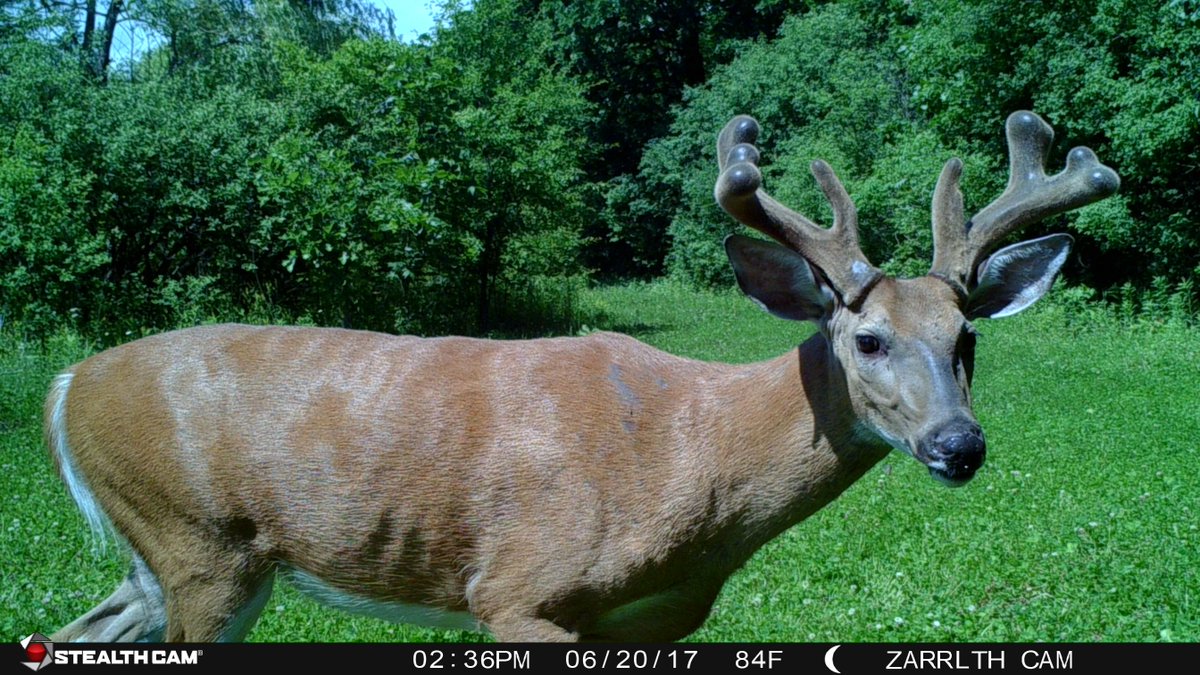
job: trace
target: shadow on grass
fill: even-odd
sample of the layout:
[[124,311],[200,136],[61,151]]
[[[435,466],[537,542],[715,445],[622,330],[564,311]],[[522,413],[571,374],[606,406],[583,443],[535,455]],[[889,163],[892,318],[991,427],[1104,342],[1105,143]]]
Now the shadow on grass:
[[654,336],[677,330],[677,326],[668,322],[650,323],[638,321],[621,321],[607,322],[597,321],[593,324],[587,324],[596,330],[600,330],[619,333],[640,339]]
[[673,321],[646,321],[630,317],[624,312],[616,312],[581,301],[583,289],[568,289],[560,294],[514,294],[504,297],[493,305],[495,322],[483,337],[503,339],[524,339],[546,337],[580,335],[598,331],[615,332],[643,339],[679,329]]

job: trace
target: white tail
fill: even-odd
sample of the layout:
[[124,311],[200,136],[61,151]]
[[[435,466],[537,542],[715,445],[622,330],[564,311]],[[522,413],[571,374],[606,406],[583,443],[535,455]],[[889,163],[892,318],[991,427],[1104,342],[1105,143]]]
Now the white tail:
[[948,165],[935,195],[940,260],[928,277],[894,280],[873,267],[858,248],[855,206],[831,169],[820,162],[813,171],[836,212],[834,227],[826,231],[770,198],[760,187],[753,119],[738,117],[719,136],[717,199],[732,215],[789,246],[735,236],[725,242],[741,288],[778,317],[816,321],[821,330],[795,350],[765,363],[735,366],[680,359],[618,334],[512,342],[451,338],[422,339],[343,330],[224,325],[189,329],[143,339],[88,358],[56,381],[47,405],[47,438],[70,490],[93,529],[102,529],[106,514],[134,554],[134,570],[113,596],[55,635],[55,639],[240,639],[253,624],[281,569],[315,597],[333,606],[397,620],[488,629],[500,640],[671,640],[700,627],[725,580],[767,541],[828,503],[894,447],[912,455],[952,486],[968,482],[985,459],[985,441],[970,406],[975,335],[970,320],[1019,312],[1046,291],[1066,256],[1067,238],[1052,236],[986,253],[1001,237],[1035,219],[1104,196],[1116,188],[1116,174],[1076,150],[1066,173],[1049,179],[1040,171],[1050,128],[1029,112],[1008,122],[1015,169],[1022,172],[996,206],[984,210],[987,231],[977,237],[963,233],[957,163]]
[[58,375],[53,382],[47,399],[45,432],[46,442],[52,453],[68,491],[87,523],[94,539],[101,550],[105,550],[110,531],[110,523],[75,464],[67,435],[65,419],[66,401],[73,375],[69,372]]

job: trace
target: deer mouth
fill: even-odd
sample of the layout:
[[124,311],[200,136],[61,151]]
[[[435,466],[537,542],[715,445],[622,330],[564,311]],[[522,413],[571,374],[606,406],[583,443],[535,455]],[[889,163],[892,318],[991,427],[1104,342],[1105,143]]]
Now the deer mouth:
[[927,464],[930,475],[939,482],[949,487],[961,487],[967,484],[974,476],[976,472],[975,470],[952,472],[943,466],[936,466],[931,464]]
[[961,487],[971,480],[983,463],[985,453],[981,450],[977,453],[944,453],[936,451],[931,452],[926,448],[919,447],[916,458],[924,464],[933,478],[950,487]]
[[983,448],[982,433],[977,426],[972,425],[968,432],[979,439],[979,445],[972,451],[964,452],[959,441],[952,442],[955,448],[939,447],[939,443],[903,441],[881,431],[874,432],[882,438],[894,449],[915,459],[926,467],[933,478],[948,487],[960,487],[970,482],[983,463],[985,452]]

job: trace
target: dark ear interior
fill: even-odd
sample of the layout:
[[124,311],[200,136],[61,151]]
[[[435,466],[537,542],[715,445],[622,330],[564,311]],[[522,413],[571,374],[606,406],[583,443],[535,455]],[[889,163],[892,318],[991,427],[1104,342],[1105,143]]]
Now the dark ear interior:
[[1050,289],[1057,274],[1065,262],[1073,240],[1068,234],[1054,234],[1048,236],[1011,245],[996,251],[979,267],[978,284],[968,297],[965,313],[968,319],[981,318],[999,318],[1015,314],[1032,305]]
[[734,234],[725,239],[725,248],[741,290],[773,315],[790,320],[818,320],[833,307],[834,297],[830,289],[822,283],[807,260],[798,253],[769,242]]

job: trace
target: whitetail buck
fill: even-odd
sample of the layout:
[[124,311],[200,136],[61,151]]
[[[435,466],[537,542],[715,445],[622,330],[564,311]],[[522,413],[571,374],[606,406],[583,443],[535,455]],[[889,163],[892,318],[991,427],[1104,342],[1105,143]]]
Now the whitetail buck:
[[985,460],[984,438],[970,407],[975,318],[1013,315],[1048,291],[1072,241],[1061,233],[993,250],[1007,235],[1035,221],[1099,199],[1117,190],[1119,177],[1084,147],[1070,151],[1065,171],[1048,178],[1042,168],[1053,130],[1032,112],[1018,112],[1006,122],[1012,167],[1008,187],[997,200],[964,224],[958,159],[947,162],[933,197],[934,261],[927,277],[890,279],[870,264],[858,247],[855,207],[831,168],[819,161],[811,169],[834,211],[833,227],[823,230],[761,191],[754,120],[738,116],[719,134],[716,199],[732,216],[787,246],[734,235],[725,244],[741,288],[776,316],[817,322],[821,330],[796,349],[768,362],[739,366],[687,361],[616,334],[514,342],[458,338],[421,339],[343,330],[226,325],[193,328],[139,340],[89,358],[57,377],[46,405],[46,438],[68,488],[94,530],[111,523],[133,554],[132,571],[113,595],[53,636],[55,640],[136,640],[204,641],[243,638],[268,599],[276,571],[285,571],[304,589],[332,606],[403,621],[489,630],[498,640],[672,640],[700,627],[725,580],[763,544],[831,501],[894,447],[911,455],[951,486],[966,483]]

